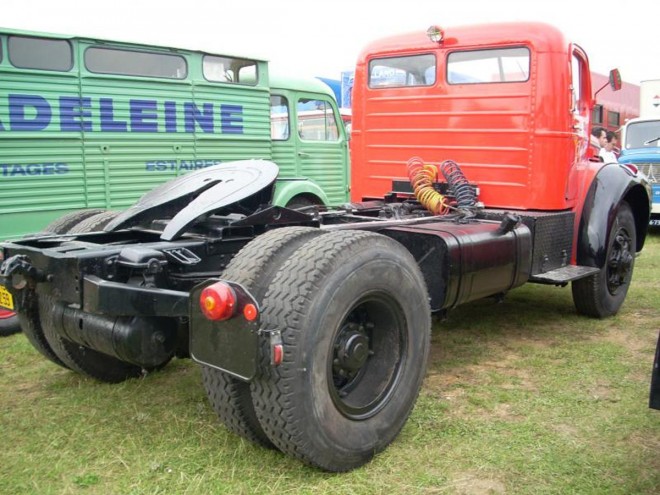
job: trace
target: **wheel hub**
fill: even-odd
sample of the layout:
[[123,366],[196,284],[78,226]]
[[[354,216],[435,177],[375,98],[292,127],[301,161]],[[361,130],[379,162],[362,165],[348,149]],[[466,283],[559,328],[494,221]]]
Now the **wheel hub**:
[[634,257],[630,250],[631,244],[631,239],[626,232],[620,231],[615,237],[612,247],[610,258],[608,264],[608,289],[613,295],[618,288],[627,283],[633,268]]
[[344,330],[336,349],[336,358],[334,363],[339,372],[344,371],[347,373],[353,373],[359,370],[366,362],[369,356],[369,339],[363,326],[354,324],[350,324],[348,329]]

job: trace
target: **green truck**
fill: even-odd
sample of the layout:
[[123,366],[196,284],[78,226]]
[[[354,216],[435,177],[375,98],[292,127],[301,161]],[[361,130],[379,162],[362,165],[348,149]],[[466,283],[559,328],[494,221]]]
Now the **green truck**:
[[348,149],[346,135],[332,90],[319,80],[272,77],[267,61],[195,51],[76,37],[48,35],[0,29],[0,239],[12,238],[44,229],[48,223],[70,211],[86,208],[124,209],[153,187],[186,172],[222,162],[246,159],[269,159],[278,164],[280,171],[274,202],[279,205],[338,204],[348,201]]

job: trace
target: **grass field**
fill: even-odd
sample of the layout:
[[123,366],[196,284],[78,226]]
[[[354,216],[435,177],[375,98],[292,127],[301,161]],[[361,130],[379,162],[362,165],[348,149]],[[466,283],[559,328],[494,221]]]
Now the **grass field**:
[[227,432],[217,421],[205,397],[198,367],[188,360],[174,361],[159,373],[118,385],[100,384],[59,368],[42,358],[20,334],[0,340],[0,494],[278,494],[591,494],[655,494],[660,492],[660,411],[648,410],[648,392],[654,349],[660,326],[660,232],[654,232],[637,262],[633,283],[622,311],[614,318],[599,321],[576,316],[569,289],[529,285],[511,292],[501,304],[486,299],[451,311],[447,320],[434,323],[432,354],[424,386],[414,412],[397,441],[365,467],[340,476],[321,472],[277,452],[257,447]]

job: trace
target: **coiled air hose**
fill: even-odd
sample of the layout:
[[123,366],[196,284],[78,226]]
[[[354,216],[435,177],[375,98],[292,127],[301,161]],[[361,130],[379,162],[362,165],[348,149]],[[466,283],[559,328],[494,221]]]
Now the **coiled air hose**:
[[438,167],[432,164],[426,164],[418,157],[413,157],[408,161],[407,166],[408,176],[416,198],[427,210],[436,215],[445,214],[448,207],[446,199],[444,196],[434,189],[433,184],[436,180],[438,175]]
[[468,210],[476,205],[476,193],[474,189],[468,182],[457,163],[448,159],[441,164],[440,169],[447,182],[448,186],[456,201],[455,205],[450,206],[448,199],[435,189],[433,185],[437,180],[439,174],[438,167],[433,164],[426,164],[418,157],[412,157],[407,164],[408,176],[416,198],[427,210],[436,215],[446,214],[450,208],[456,207],[462,210]]

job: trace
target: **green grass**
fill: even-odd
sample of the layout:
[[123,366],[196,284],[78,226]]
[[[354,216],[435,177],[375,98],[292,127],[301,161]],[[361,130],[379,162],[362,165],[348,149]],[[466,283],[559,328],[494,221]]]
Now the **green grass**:
[[434,327],[432,354],[425,383],[413,414],[398,439],[367,466],[338,476],[312,469],[276,451],[259,448],[225,431],[207,403],[198,367],[190,361],[174,361],[161,372],[118,385],[99,384],[52,365],[33,350],[22,334],[0,340],[0,494],[324,494],[426,493],[431,494],[653,494],[660,487],[660,412],[648,409],[648,391],[654,348],[660,325],[660,234],[655,232],[637,262],[633,284],[623,309],[617,317],[599,321],[576,316],[569,289],[529,285],[511,292],[503,302],[481,301],[456,309]]

